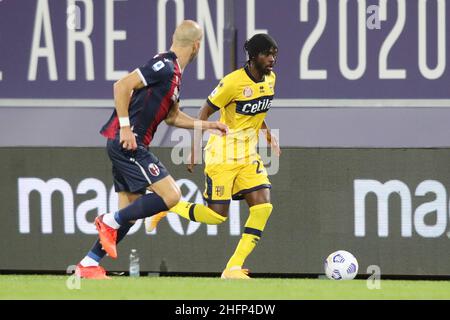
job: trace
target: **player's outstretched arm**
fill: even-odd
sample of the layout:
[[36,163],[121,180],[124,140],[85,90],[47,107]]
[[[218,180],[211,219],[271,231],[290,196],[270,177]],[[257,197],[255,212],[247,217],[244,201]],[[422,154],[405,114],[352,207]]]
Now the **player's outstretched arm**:
[[179,109],[179,105],[177,102],[172,108],[165,120],[167,124],[181,128],[191,129],[208,130],[214,130],[217,134],[222,135],[227,134],[229,128],[224,124],[218,121],[207,121],[199,119],[195,119],[183,112]]
[[194,128],[194,133],[191,146],[190,162],[187,167],[188,171],[192,173],[195,165],[201,158],[203,131],[209,129],[215,133],[219,132],[219,134],[226,134],[228,131],[228,127],[220,122],[210,122],[206,120],[216,111],[205,102],[199,113],[198,119],[194,119],[180,111],[178,104],[174,105],[166,120],[169,125],[179,126],[184,123],[184,124],[188,123],[194,127],[180,126],[186,128]]

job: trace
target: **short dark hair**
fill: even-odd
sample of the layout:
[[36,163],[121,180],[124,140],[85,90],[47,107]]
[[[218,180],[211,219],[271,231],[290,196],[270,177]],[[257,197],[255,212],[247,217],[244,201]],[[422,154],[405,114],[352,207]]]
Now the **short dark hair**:
[[249,39],[245,41],[244,45],[244,49],[248,54],[249,60],[250,60],[262,53],[268,52],[271,49],[278,49],[278,46],[275,40],[268,34],[260,33],[261,34],[256,34]]

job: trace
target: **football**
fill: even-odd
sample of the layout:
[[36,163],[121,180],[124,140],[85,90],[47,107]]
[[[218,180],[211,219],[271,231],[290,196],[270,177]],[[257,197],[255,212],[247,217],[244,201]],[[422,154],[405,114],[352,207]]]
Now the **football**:
[[330,279],[335,280],[350,280],[354,279],[357,274],[358,270],[358,264],[357,259],[349,252],[344,250],[340,250],[330,254],[325,261],[324,266],[326,276]]

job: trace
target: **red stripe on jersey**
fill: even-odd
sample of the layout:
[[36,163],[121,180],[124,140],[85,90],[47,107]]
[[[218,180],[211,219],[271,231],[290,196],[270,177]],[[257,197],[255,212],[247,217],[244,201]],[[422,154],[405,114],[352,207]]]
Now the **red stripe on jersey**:
[[[143,143],[148,146],[151,142],[154,133],[156,129],[160,122],[166,118],[167,114],[172,103],[172,97],[174,93],[175,89],[177,85],[177,81],[172,80],[171,86],[167,94],[163,98],[157,113],[151,125],[148,129],[143,139]],[[175,64],[175,71],[174,77],[180,77],[179,71],[178,64]]]
[[109,139],[114,139],[118,130],[120,129],[118,116],[116,115],[105,130],[102,133],[102,135]]

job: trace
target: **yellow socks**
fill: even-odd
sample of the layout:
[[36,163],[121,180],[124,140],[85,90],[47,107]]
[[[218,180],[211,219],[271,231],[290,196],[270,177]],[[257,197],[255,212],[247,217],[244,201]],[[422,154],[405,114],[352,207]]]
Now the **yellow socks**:
[[[228,269],[232,267],[242,267],[246,258],[254,249],[261,236],[263,231],[272,211],[273,207],[271,203],[265,203],[250,207],[250,213],[246,223],[244,231],[235,251],[233,255],[230,259],[226,267]],[[181,201],[169,210],[189,220],[209,224],[219,224],[224,222],[227,218],[220,215],[206,206],[201,204],[196,204],[184,201]]]
[[183,217],[189,220],[214,225],[223,223],[227,218],[222,216],[218,214],[214,211],[206,206],[201,204],[196,204],[184,201],[180,201],[176,206],[172,207],[169,211],[174,212]]
[[226,267],[228,269],[232,267],[242,267],[245,260],[248,256],[254,249],[261,236],[267,222],[269,218],[273,208],[272,204],[268,203],[264,203],[250,207],[250,213],[246,223],[244,231],[235,251],[233,255],[230,259]]

